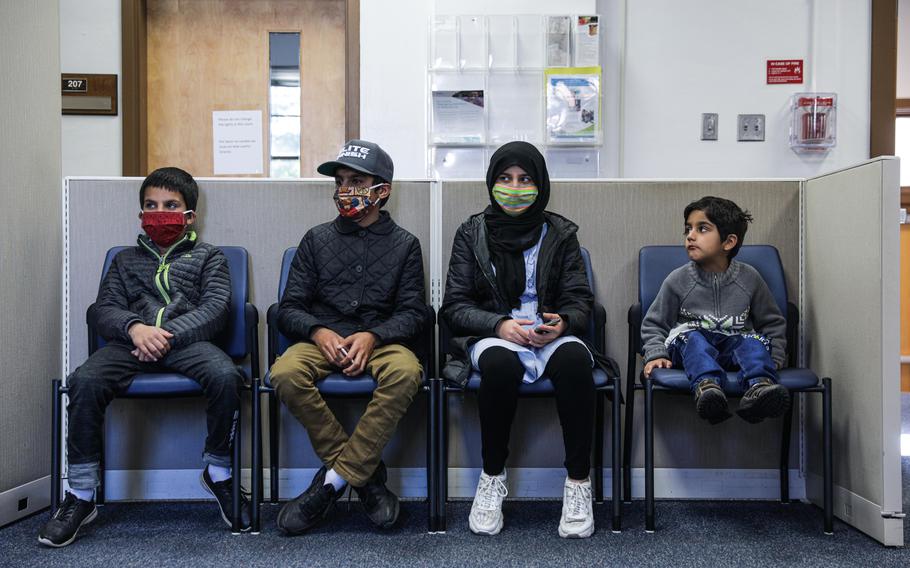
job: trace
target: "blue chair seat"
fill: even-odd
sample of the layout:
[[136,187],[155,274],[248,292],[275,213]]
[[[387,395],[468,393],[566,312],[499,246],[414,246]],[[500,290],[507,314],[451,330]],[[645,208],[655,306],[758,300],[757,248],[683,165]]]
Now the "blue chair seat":
[[[798,391],[817,386],[819,382],[817,375],[809,369],[797,368],[787,368],[779,371],[780,383],[792,391]],[[683,370],[676,369],[653,369],[651,377],[656,385],[670,390],[686,392],[690,392],[690,384]],[[728,372],[724,392],[730,397],[741,397],[745,392],[739,380],[736,372]]]
[[[370,395],[376,387],[377,383],[375,378],[369,375],[363,375],[356,377],[349,377],[340,373],[334,373],[327,376],[317,384],[319,390],[323,395],[341,397],[358,397]],[[267,372],[264,382],[265,386],[269,388],[273,388],[271,381],[271,374]],[[424,372],[422,383],[426,387],[426,374]]]
[[[523,383],[519,390],[521,396],[541,396],[552,395],[555,391],[552,383],[548,377],[544,376],[533,383]],[[594,368],[593,373],[595,388],[609,387],[611,383],[609,378],[605,372],[598,368]],[[481,376],[478,371],[474,371],[471,375],[464,389],[469,392],[478,392],[481,381]],[[683,376],[684,381],[686,376]]]
[[120,396],[124,398],[158,398],[167,397],[198,396],[204,394],[201,386],[195,381],[181,374],[174,373],[137,374],[126,392]]

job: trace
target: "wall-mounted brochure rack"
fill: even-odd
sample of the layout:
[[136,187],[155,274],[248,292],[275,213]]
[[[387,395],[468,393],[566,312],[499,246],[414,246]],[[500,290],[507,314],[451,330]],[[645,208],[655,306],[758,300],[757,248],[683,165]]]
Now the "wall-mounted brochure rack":
[[428,123],[429,175],[446,179],[483,177],[489,156],[498,146],[515,139],[536,144],[545,153],[552,177],[597,177],[599,173],[599,148],[602,143],[602,80],[600,53],[602,28],[597,15],[507,15],[499,16],[445,15],[430,18],[430,49]]

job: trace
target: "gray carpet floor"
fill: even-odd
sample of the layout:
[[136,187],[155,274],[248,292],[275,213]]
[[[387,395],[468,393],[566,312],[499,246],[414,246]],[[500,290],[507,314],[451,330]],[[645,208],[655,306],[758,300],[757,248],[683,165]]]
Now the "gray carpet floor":
[[[63,549],[47,549],[36,542],[37,531],[48,515],[44,512],[0,530],[0,565],[5,566],[385,566],[751,566],[910,566],[910,549],[889,549],[841,523],[836,523],[834,537],[822,534],[820,509],[799,502],[787,506],[766,502],[658,502],[658,532],[649,535],[643,531],[644,510],[642,501],[625,507],[624,532],[615,535],[608,529],[608,505],[596,506],[598,529],[591,539],[570,541],[559,538],[556,532],[561,503],[550,501],[506,501],[506,527],[498,537],[479,537],[470,533],[466,523],[470,502],[450,503],[447,534],[426,534],[426,505],[416,502],[404,503],[399,527],[383,533],[373,529],[356,504],[342,503],[327,523],[303,537],[283,537],[274,526],[278,507],[264,506],[264,531],[259,535],[232,536],[209,503],[123,503],[104,506],[98,519],[83,530],[77,542]],[[905,461],[905,473],[910,473],[910,460]]]
[[[307,567],[330,566],[660,566],[664,567],[715,566],[808,566],[831,567],[845,566],[910,567],[910,548],[890,549],[836,520],[834,536],[824,536],[820,509],[800,502],[785,506],[773,502],[661,501],[657,503],[657,533],[644,533],[644,505],[640,500],[624,507],[623,532],[615,535],[609,531],[609,504],[595,506],[598,530],[590,539],[569,541],[558,537],[556,530],[560,513],[559,501],[507,501],[504,507],[506,527],[497,537],[478,537],[467,529],[468,502],[449,503],[447,534],[426,534],[426,505],[416,502],[404,502],[398,527],[384,533],[374,529],[355,503],[342,502],[327,523],[305,536],[283,537],[274,525],[279,507],[263,506],[263,533],[231,536],[211,503],[121,503],[102,506],[98,520],[84,529],[77,542],[63,549],[49,549],[37,543],[36,534],[50,513],[43,512],[0,530],[0,566],[124,567],[137,566],[303,566]],[[910,456],[902,459],[904,511],[910,511]],[[910,433],[910,395],[902,395],[904,432]],[[910,545],[910,519],[905,524],[905,541]]]

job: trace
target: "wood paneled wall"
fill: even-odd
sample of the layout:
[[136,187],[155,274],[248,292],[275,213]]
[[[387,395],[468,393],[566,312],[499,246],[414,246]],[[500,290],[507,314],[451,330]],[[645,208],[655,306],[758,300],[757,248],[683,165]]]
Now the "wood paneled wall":
[[196,176],[213,176],[212,137],[212,112],[220,110],[261,110],[263,114],[263,158],[266,173],[268,169],[268,134],[269,32],[299,31],[301,35],[301,176],[315,176],[315,166],[336,154],[345,137],[345,0],[147,0],[148,104],[148,170],[171,164],[186,169]]

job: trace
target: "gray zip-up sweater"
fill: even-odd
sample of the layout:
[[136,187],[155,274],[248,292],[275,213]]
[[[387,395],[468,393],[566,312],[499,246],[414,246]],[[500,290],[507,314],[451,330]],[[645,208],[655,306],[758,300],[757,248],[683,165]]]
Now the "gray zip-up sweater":
[[786,323],[768,287],[756,269],[749,265],[732,260],[727,270],[722,273],[704,272],[694,261],[675,270],[666,278],[642,323],[641,333],[645,362],[660,358],[669,358],[668,347],[679,334],[696,329],[731,335],[760,334],[770,341],[772,361],[780,368],[785,363],[786,341]]

